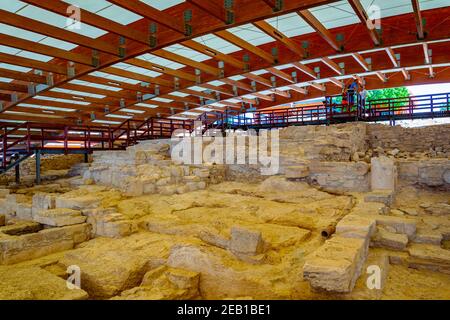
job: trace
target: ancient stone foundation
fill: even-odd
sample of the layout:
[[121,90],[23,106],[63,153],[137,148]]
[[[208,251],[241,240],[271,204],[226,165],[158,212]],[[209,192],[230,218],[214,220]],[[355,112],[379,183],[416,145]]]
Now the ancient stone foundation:
[[[449,299],[450,273],[450,126],[409,129],[357,123],[332,126],[289,127],[279,130],[279,173],[271,176],[261,175],[261,165],[208,163],[190,164],[173,160],[170,155],[176,144],[168,140],[145,141],[124,151],[94,152],[92,164],[74,164],[67,177],[39,186],[0,189],[0,298],[33,299],[260,299],[411,299],[426,298]],[[75,266],[82,271],[81,289],[68,290],[65,281],[69,269]],[[368,288],[372,270],[379,271],[379,288]]]

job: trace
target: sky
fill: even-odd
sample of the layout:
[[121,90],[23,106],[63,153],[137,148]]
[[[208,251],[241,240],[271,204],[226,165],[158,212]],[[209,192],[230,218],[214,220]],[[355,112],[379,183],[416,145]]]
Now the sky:
[[411,86],[407,87],[411,94],[411,95],[415,96],[420,95],[425,95],[441,93],[449,93],[450,91],[450,83],[447,83],[443,84],[435,84],[427,85]]

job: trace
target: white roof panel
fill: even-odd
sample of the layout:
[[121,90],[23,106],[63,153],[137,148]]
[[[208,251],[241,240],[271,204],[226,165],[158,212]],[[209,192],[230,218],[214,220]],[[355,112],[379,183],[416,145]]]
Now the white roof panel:
[[232,33],[242,39],[256,46],[276,41],[274,39],[250,23],[245,25],[228,29],[228,31]]
[[164,10],[184,2],[186,1],[182,0],[139,0],[142,2],[146,3],[146,4],[155,8],[159,10]]
[[225,54],[228,54],[239,51],[242,49],[214,35],[210,34],[204,36],[193,39],[195,41],[211,48]]

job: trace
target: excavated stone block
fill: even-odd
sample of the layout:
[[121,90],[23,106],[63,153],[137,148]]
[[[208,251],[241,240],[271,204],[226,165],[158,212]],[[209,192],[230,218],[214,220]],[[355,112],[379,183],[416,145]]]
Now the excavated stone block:
[[416,221],[412,219],[405,218],[393,216],[382,215],[378,215],[373,217],[375,217],[378,225],[386,227],[390,227],[394,228],[396,233],[407,234],[408,238],[412,239],[416,232]]
[[25,234],[38,232],[42,230],[42,226],[40,224],[33,221],[10,220],[7,225],[0,228],[0,232],[9,235],[13,236],[17,236]]
[[408,251],[411,257],[435,263],[442,264],[450,265],[450,251],[442,248],[438,246],[426,244],[411,244],[408,249]]
[[232,227],[231,231],[230,250],[234,252],[249,254],[255,255],[256,254],[262,253],[264,246],[264,242],[262,238],[261,232],[255,231],[240,227]]
[[45,270],[38,267],[23,267],[14,266],[10,267],[4,267],[0,268],[0,300],[84,300],[88,298],[88,294],[84,290],[78,289],[69,289],[65,280]]
[[416,232],[416,234],[412,242],[417,243],[427,244],[431,244],[440,246],[442,241],[443,241],[443,235],[441,231],[422,228],[418,228]]
[[75,245],[89,240],[90,236],[90,226],[87,224],[81,224],[77,225],[69,226],[58,228],[45,229],[35,233],[24,234],[20,236],[7,236],[0,238],[0,264],[14,264],[20,262],[37,258],[57,252],[72,249]]
[[4,214],[0,214],[0,227],[5,225],[6,221],[6,216]]
[[112,238],[120,238],[128,236],[135,232],[134,227],[132,221],[124,218],[124,216],[118,213],[110,213],[108,214],[102,215],[96,218],[95,223],[95,235],[100,236]]
[[167,276],[170,282],[180,289],[191,289],[198,290],[199,283],[200,277],[200,273],[186,270],[173,268],[169,268],[167,272]]
[[388,190],[395,191],[397,183],[397,169],[394,160],[390,158],[386,157],[380,157],[376,158],[371,158],[371,190]]
[[45,225],[57,227],[72,225],[83,223],[85,222],[87,218],[81,215],[81,211],[63,208],[54,209],[44,210],[34,215],[34,221]]
[[305,165],[302,165],[298,166],[290,166],[285,168],[285,172],[286,178],[291,179],[300,179],[308,177],[310,172],[309,171],[309,167]]
[[336,234],[346,237],[360,237],[365,239],[369,239],[376,231],[376,220],[372,217],[361,215],[350,214],[344,217],[336,226]]
[[339,236],[335,236],[329,240],[322,246],[307,257],[303,269],[303,278],[310,282],[311,287],[320,290],[335,292],[347,293],[352,291],[355,285],[356,281],[360,275],[367,256],[367,246],[368,242],[364,239],[352,238],[348,238]]
[[390,249],[395,250],[404,250],[408,243],[408,236],[405,234],[400,234],[389,232],[382,228],[378,228],[377,232],[372,239],[370,245],[373,247],[378,247]]
[[382,203],[388,206],[392,205],[394,201],[394,193],[390,190],[377,190],[379,191],[374,191],[366,195],[365,194],[364,201],[367,202],[373,202]]
[[85,196],[76,197],[72,198],[68,198],[63,196],[56,197],[55,204],[56,208],[66,208],[70,209],[79,210],[91,208],[95,208],[99,204],[100,200],[96,196],[87,195]]
[[205,242],[223,249],[228,249],[230,245],[230,240],[218,234],[213,233],[208,231],[201,231],[199,234],[200,239]]
[[33,215],[37,213],[42,210],[54,209],[55,207],[55,195],[43,193],[36,193],[33,197],[32,199]]
[[28,203],[18,203],[16,207],[16,218],[22,220],[33,220],[32,211],[32,205]]
[[10,190],[8,189],[0,189],[0,198],[6,198],[6,196],[10,194]]

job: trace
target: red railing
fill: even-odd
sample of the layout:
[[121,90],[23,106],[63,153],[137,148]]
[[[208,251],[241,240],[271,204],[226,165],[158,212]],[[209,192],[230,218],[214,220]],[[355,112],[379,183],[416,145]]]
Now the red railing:
[[367,102],[364,106],[360,103],[353,105],[345,105],[328,102],[311,107],[290,108],[240,113],[235,111],[215,112],[205,112],[194,120],[180,120],[165,118],[150,118],[144,121],[127,120],[117,127],[103,126],[73,126],[27,122],[15,126],[10,124],[0,124],[2,131],[0,137],[1,147],[0,152],[3,170],[8,164],[8,157],[15,153],[27,154],[39,149],[59,149],[66,153],[73,149],[82,149],[90,152],[94,150],[105,150],[124,149],[142,140],[162,138],[170,138],[175,130],[182,129],[190,133],[194,130],[195,121],[199,122],[203,134],[209,129],[219,129],[249,127],[273,127],[295,125],[320,124],[327,124],[337,122],[346,122],[358,120],[365,121],[381,121],[401,119],[412,119],[442,117],[450,117],[450,93],[401,98],[383,99]]

